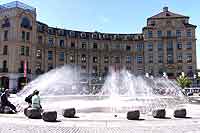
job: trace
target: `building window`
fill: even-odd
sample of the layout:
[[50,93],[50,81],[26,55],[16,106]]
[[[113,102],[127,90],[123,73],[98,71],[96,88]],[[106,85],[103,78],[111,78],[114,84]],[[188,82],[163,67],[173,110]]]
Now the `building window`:
[[65,53],[64,52],[60,52],[59,55],[59,61],[64,61],[65,55]]
[[48,51],[48,60],[52,60],[53,58],[53,52],[52,51]]
[[25,31],[22,31],[22,41],[25,41]]
[[29,41],[30,39],[30,32],[27,32],[26,35],[26,40]]
[[73,42],[71,42],[71,48],[75,48],[75,43]]
[[127,45],[126,47],[126,51],[130,51],[131,50],[131,46]]
[[98,62],[98,58],[97,57],[93,57],[93,63],[97,63]]
[[53,47],[54,41],[54,39],[53,38],[49,38],[48,42],[48,46],[51,47]]
[[120,57],[116,56],[114,58],[114,63],[120,63]]
[[108,74],[109,70],[107,66],[105,66],[104,69],[104,74],[102,75],[106,76]]
[[171,37],[172,36],[172,32],[171,31],[167,31],[167,37]]
[[64,48],[64,40],[60,40],[60,47],[63,48]]
[[186,49],[192,49],[192,42],[188,42],[186,45]]
[[4,41],[8,41],[8,30],[5,30],[4,33]]
[[82,44],[82,49],[86,49],[86,43],[84,41]]
[[136,47],[137,51],[142,51],[143,47],[143,44],[137,44]]
[[104,48],[105,50],[109,50],[109,45],[108,44],[104,44]]
[[187,53],[186,55],[186,59],[187,63],[191,63],[192,61],[192,53]]
[[98,48],[97,43],[93,43],[93,49],[97,49]]
[[131,63],[131,56],[126,56],[126,63]]
[[191,71],[192,71],[193,67],[192,66],[188,66],[187,69]]
[[181,53],[177,55],[177,59],[178,63],[182,63],[182,58],[183,60],[182,55],[182,53]]
[[[7,61],[5,59],[3,62],[3,70],[7,69]],[[5,72],[5,71],[4,70],[4,72]]]
[[23,46],[21,46],[20,54],[23,55],[25,55],[25,51],[24,53],[25,50],[25,47]]
[[41,73],[41,63],[37,63],[36,66],[36,73]]
[[24,71],[24,61],[20,61],[20,72],[23,73]]
[[70,58],[70,63],[74,63],[75,61],[74,56],[71,55]]
[[41,44],[42,44],[43,40],[42,36],[38,36],[38,43]]
[[137,56],[137,63],[140,64],[143,62],[143,57],[141,56]]
[[149,63],[153,63],[153,55],[149,55]]
[[153,36],[153,32],[152,31],[148,31],[148,38],[152,38]]
[[49,72],[52,68],[53,70],[53,64],[49,63],[48,66],[48,70]]
[[26,47],[26,56],[29,56],[29,47]]
[[160,43],[158,43],[158,51],[162,51],[163,49],[163,45],[160,41]]
[[86,62],[86,55],[84,53],[81,57],[81,62],[84,63]]
[[190,29],[188,29],[187,32],[187,37],[192,37],[192,33]]
[[96,75],[94,76],[97,76],[97,66],[93,66],[92,73]]
[[104,57],[104,63],[109,63],[109,57],[105,56],[107,57]]
[[167,63],[169,64],[173,64],[173,54],[168,54],[167,57]]
[[120,47],[120,44],[113,44],[113,49],[118,49],[119,51]]
[[3,48],[3,55],[7,55],[8,53],[8,46],[6,44]]
[[24,17],[22,18],[21,27],[26,28],[31,28],[31,24],[30,20],[26,17]]
[[177,44],[177,49],[182,49],[182,44],[180,43]]
[[41,59],[42,55],[42,53],[40,49],[37,49],[36,53],[36,57],[39,59]]
[[148,51],[153,51],[153,45],[154,44],[150,43],[147,45]]
[[163,63],[163,57],[164,56],[160,55],[158,57],[158,63]]
[[173,50],[173,41],[171,40],[167,42],[167,50]]
[[176,35],[177,37],[181,37],[181,31],[180,30],[176,30]]
[[158,37],[162,37],[162,31],[158,30],[160,31],[157,31],[157,35]]

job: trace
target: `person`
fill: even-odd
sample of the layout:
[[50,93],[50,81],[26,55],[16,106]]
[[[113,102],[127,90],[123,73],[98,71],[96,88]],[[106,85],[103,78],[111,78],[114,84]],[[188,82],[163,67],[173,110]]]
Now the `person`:
[[33,98],[35,91],[36,93],[36,89],[34,92],[26,97],[25,100],[27,102],[29,106],[27,107],[31,107],[32,105],[32,96]]
[[9,95],[10,97],[9,91],[7,88],[4,92],[3,94],[2,92],[1,99],[1,108],[3,112],[6,106],[7,106],[11,108],[16,114],[17,112],[16,108],[8,99]]
[[41,110],[42,108],[40,102],[39,92],[40,91],[36,90],[35,89],[34,94],[32,97],[32,106],[30,107],[35,108],[36,108]]

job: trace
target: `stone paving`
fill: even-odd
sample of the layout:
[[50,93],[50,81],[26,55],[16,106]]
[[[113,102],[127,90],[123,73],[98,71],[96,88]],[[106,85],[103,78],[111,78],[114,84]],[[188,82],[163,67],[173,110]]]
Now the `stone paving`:
[[109,113],[103,114],[105,113],[80,113],[76,115],[81,118],[65,118],[60,115],[58,117],[58,122],[45,122],[40,119],[35,120],[26,118],[22,113],[16,114],[0,114],[0,132],[3,133],[107,133],[105,132],[112,133],[118,133],[116,132],[125,133],[132,133],[136,132],[147,133],[172,133],[170,132],[177,133],[200,133],[200,111],[199,113],[200,105],[191,105],[187,107],[189,117],[184,119],[178,118],[174,118],[172,115],[173,110],[167,110],[167,119],[157,119],[153,118],[150,114],[145,115],[141,115],[141,120],[134,121],[130,121],[126,119],[126,114],[121,113],[114,117],[115,114]]

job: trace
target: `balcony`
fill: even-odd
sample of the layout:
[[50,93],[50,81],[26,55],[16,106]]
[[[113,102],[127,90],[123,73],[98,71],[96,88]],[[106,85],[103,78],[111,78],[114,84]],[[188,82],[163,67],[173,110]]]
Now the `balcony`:
[[0,68],[0,73],[7,73],[8,72],[8,68]]

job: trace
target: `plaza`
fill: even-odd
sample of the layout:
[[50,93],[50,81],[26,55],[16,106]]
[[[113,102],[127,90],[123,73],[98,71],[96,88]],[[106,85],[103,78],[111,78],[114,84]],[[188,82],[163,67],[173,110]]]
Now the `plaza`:
[[[0,132],[11,133],[29,133],[42,132],[63,133],[67,132],[78,133],[100,133],[113,132],[126,133],[139,132],[166,133],[173,132],[177,133],[200,132],[200,103],[199,92],[200,74],[197,69],[197,57],[196,34],[197,26],[193,24],[189,16],[183,15],[173,12],[166,6],[158,13],[146,19],[146,24],[141,28],[141,32],[133,33],[114,33],[93,31],[86,31],[60,28],[49,26],[51,21],[43,22],[38,21],[38,13],[36,8],[18,1],[0,5],[0,32],[2,36],[0,40],[0,79],[1,97]],[[10,114],[12,111],[17,114]],[[10,92],[16,93],[10,95]],[[25,100],[29,97],[29,101]]]
[[189,132],[195,133],[199,132],[200,128],[200,120],[199,105],[194,104],[186,105],[187,110],[188,114],[187,113],[188,118],[174,118],[172,115],[173,110],[167,110],[166,119],[157,119],[152,117],[151,114],[141,115],[141,120],[136,120],[132,121],[126,119],[126,113],[117,114],[115,118],[113,113],[105,113],[107,114],[101,113],[76,113],[81,118],[65,118],[60,115],[58,117],[58,122],[45,122],[40,119],[30,119],[26,118],[23,114],[19,113],[20,114],[0,114],[0,122],[3,126],[0,130],[2,132],[11,133],[15,132],[16,133],[28,132],[32,133],[39,132],[46,132],[55,133],[53,132],[61,133],[68,132],[77,133],[81,132],[91,133],[95,132],[98,133],[103,132],[107,133],[114,132],[127,133],[138,132],[145,133],[143,132],[150,133],[148,132],[158,133],[162,132],[167,133],[172,132],[181,133],[185,132],[191,133]]

